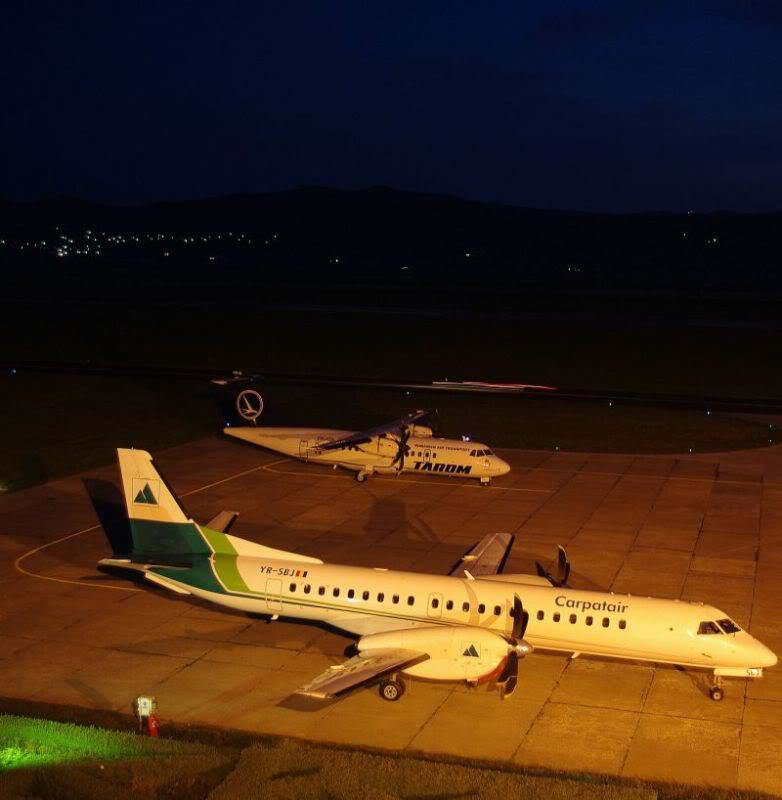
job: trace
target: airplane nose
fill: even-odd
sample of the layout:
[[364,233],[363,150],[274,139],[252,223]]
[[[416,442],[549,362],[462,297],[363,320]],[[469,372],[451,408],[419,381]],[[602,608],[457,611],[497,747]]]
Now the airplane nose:
[[766,667],[772,667],[776,665],[778,661],[777,655],[767,647],[765,645],[761,645],[762,650],[761,655],[761,661],[759,666]]
[[503,475],[507,474],[510,470],[510,465],[501,459],[497,458],[496,459],[495,469],[498,475]]

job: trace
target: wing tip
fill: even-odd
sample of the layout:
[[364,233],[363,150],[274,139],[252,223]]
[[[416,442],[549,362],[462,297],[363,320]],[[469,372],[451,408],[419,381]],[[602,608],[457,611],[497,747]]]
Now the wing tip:
[[305,691],[299,690],[294,693],[295,696],[299,697],[325,701],[334,699],[335,695],[332,695],[324,692],[310,691]]

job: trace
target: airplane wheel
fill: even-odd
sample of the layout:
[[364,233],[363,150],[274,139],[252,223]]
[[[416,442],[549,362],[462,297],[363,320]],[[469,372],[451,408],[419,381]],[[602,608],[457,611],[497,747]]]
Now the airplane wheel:
[[356,475],[356,481],[360,483],[366,481],[368,475],[364,472],[358,472]]
[[722,700],[724,696],[724,690],[720,687],[710,687],[709,693],[712,700],[717,702]]
[[393,679],[382,680],[380,684],[379,689],[380,696],[385,700],[393,702],[398,701],[404,693],[404,685],[401,681]]

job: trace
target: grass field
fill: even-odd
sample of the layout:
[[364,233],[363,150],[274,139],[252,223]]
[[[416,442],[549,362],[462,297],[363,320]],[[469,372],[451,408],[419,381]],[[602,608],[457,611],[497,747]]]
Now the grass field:
[[[616,325],[541,318],[535,320],[418,312],[406,314],[367,310],[263,309],[199,306],[61,303],[0,304],[0,356],[9,358],[202,368],[216,372],[237,367],[283,373],[429,381],[442,378],[519,381],[604,390],[746,397],[782,397],[782,372],[774,368],[782,348],[782,333],[776,328],[674,323]],[[545,398],[460,395],[438,393],[267,386],[265,422],[355,429],[372,426],[418,408],[440,408],[443,434],[471,434],[495,447],[594,452],[665,453],[708,452],[766,446],[779,440],[779,431],[738,419],[684,410]],[[5,423],[0,458],[0,494],[113,461],[116,446],[142,447],[153,451],[219,431],[221,421],[205,383],[175,380],[17,373],[0,374],[0,412]]]
[[64,723],[4,715],[0,715],[0,798],[40,797],[49,800],[72,798],[123,800],[151,793],[164,798],[203,798],[225,778],[235,764],[238,754],[235,750],[173,740],[154,741],[131,733],[110,731]]
[[[420,380],[496,380],[537,383],[585,389],[746,397],[782,397],[782,373],[776,368],[782,349],[782,330],[755,325],[672,321],[650,315],[636,322],[569,319],[552,309],[536,319],[493,316],[491,306],[479,305],[470,313],[431,312],[394,313],[382,310],[383,296],[376,297],[376,308],[349,310],[300,307],[263,309],[250,306],[217,304],[205,297],[202,305],[177,306],[175,289],[168,298],[157,295],[150,305],[111,303],[0,303],[0,355],[8,358],[140,364],[221,369],[239,368],[301,374],[336,374],[372,378]],[[316,305],[321,298],[301,295],[298,302]]]
[[7,423],[0,452],[0,493],[43,482],[112,461],[116,446],[132,446],[159,449],[206,435],[218,429],[219,417],[206,387],[169,381],[65,375],[6,375],[0,376],[0,393],[3,415]]
[[410,754],[368,752],[310,745],[288,739],[265,739],[246,744],[223,733],[206,734],[206,740],[216,739],[221,743],[193,741],[186,730],[175,732],[175,738],[152,740],[133,734],[17,716],[0,715],[0,799],[7,800],[35,797],[57,800],[74,798],[123,800],[144,795],[174,800],[249,800],[260,797],[272,800],[355,800],[443,800],[452,798],[550,800],[743,800],[759,800],[766,795],[734,790],[655,784],[596,775],[560,773],[417,757]]

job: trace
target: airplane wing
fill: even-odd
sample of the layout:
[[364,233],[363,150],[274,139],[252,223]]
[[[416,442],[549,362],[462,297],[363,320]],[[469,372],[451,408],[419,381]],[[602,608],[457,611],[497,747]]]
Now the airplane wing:
[[472,578],[481,576],[492,575],[502,572],[514,540],[514,535],[505,533],[494,533],[486,536],[465,555],[461,559],[450,572],[451,576]]
[[402,649],[378,649],[357,655],[342,664],[331,666],[323,673],[295,692],[298,695],[320,699],[332,699],[352,689],[367,683],[380,676],[430,658],[427,654],[422,652]]
[[220,512],[206,524],[206,527],[212,530],[226,533],[240,513],[238,512],[224,510]]
[[368,442],[373,438],[391,432],[398,432],[427,416],[428,412],[422,410],[418,410],[392,422],[363,431],[357,432],[348,436],[318,445],[316,449],[323,450],[330,450],[339,449]]

